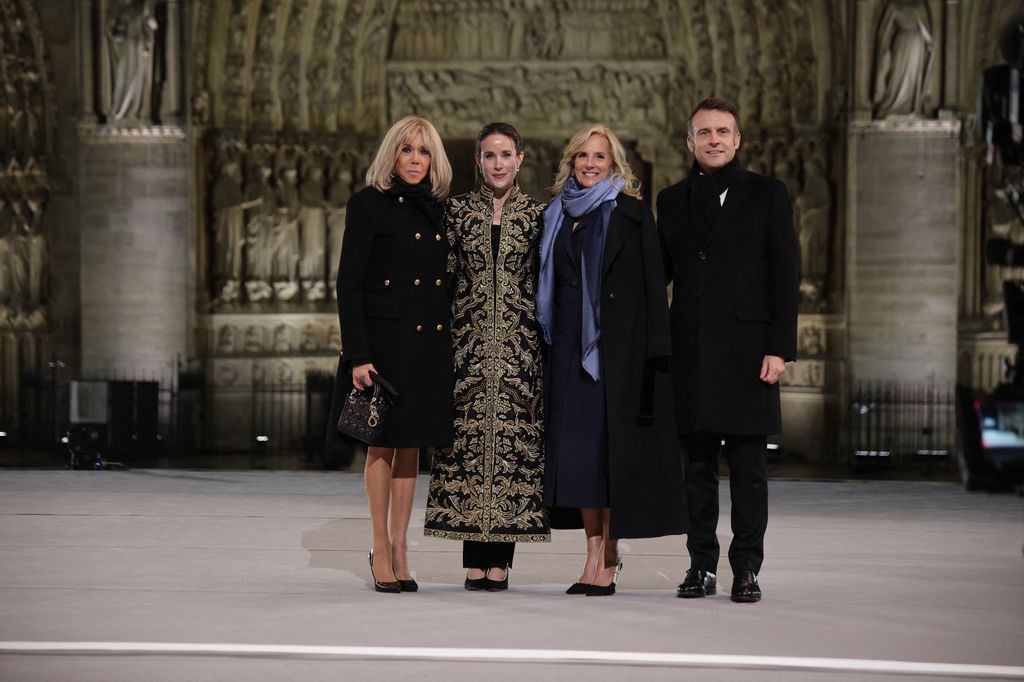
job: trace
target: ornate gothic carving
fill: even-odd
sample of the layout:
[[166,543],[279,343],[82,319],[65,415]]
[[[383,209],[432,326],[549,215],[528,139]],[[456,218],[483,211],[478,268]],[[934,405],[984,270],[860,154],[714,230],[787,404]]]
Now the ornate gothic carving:
[[302,302],[317,303],[333,296],[344,225],[346,203],[354,188],[356,158],[362,159],[361,145],[337,141],[333,149],[319,143],[302,144],[261,142],[249,145],[225,135],[211,161],[210,210],[210,298],[215,308],[270,302],[298,304]]

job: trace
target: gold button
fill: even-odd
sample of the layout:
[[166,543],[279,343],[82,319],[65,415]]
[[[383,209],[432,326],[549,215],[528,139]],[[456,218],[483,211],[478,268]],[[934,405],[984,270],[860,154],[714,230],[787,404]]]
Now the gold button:
[[415,235],[414,234],[416,240],[420,240],[422,237],[421,233],[416,232]]
[[435,286],[441,287],[440,286],[442,285],[442,281],[441,279],[437,279],[435,282]]
[[385,279],[384,282],[384,286],[390,286],[390,279]]
[[404,197],[400,196],[398,199],[399,203],[404,203],[405,200]]
[[416,331],[419,332],[420,332],[423,330],[423,326],[421,325],[417,325],[416,327]]
[[440,234],[436,234],[435,236],[435,240],[437,241],[441,241],[442,238]]
[[435,327],[438,332],[443,331],[443,325],[439,324]]
[[421,280],[418,278],[413,281],[414,286],[418,286],[421,284]]

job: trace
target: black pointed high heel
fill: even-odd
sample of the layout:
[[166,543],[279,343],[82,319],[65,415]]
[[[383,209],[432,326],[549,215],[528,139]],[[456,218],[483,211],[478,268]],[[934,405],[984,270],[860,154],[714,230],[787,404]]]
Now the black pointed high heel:
[[570,595],[586,595],[592,586],[591,584],[576,582],[565,591],[565,594]]
[[601,586],[593,585],[586,591],[586,596],[610,596],[615,594],[616,584],[623,567],[622,559],[618,559],[612,581],[608,586]]
[[385,593],[401,593],[400,581],[389,581],[385,582],[376,580],[373,570],[373,550],[371,549],[368,554],[368,558],[375,591]]
[[[418,584],[415,579],[404,580],[399,578],[397,581],[399,585],[402,592],[418,592]],[[397,571],[394,571],[394,565],[393,570],[396,574],[397,578]]]

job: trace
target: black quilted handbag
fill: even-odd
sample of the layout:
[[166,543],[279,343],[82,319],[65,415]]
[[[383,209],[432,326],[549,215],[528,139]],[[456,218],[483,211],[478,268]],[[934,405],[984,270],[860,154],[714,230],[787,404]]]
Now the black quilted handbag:
[[399,395],[392,385],[377,373],[371,372],[370,377],[373,383],[372,388],[358,389],[354,387],[347,397],[342,407],[337,424],[338,432],[370,445],[380,444],[386,426],[388,413],[398,400]]

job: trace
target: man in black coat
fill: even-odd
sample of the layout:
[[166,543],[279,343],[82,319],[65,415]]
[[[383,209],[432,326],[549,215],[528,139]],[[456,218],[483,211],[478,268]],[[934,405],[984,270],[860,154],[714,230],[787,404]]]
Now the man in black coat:
[[798,301],[798,250],[788,193],[782,182],[743,170],[735,156],[741,142],[736,107],[714,96],[699,103],[689,121],[687,145],[696,158],[689,178],[662,191],[657,198],[658,220],[665,255],[667,276],[674,284],[671,314],[673,380],[679,433],[684,453],[685,486],[691,526],[687,544],[692,564],[677,592],[678,597],[701,597],[715,593],[719,547],[716,531],[719,513],[718,456],[724,445],[730,476],[733,539],[728,554],[734,577],[731,599],[738,602],[758,602],[762,596],[756,577],[763,559],[763,542],[767,521],[767,487],[766,456],[767,435],[781,432],[779,381],[788,361],[795,360]]

